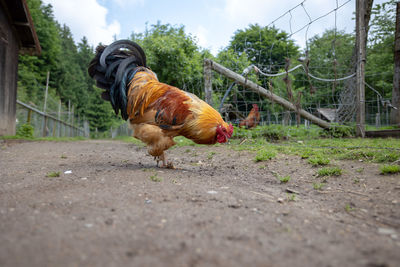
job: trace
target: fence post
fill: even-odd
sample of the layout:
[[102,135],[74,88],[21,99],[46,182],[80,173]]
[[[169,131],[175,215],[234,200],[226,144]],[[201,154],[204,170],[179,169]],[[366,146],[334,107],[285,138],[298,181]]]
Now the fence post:
[[58,136],[56,137],[61,137],[61,122],[60,124],[61,116],[61,99],[59,100],[58,111],[58,120],[59,120],[57,124],[58,126]]
[[28,111],[27,118],[27,124],[30,124],[31,120],[32,110],[29,109]]
[[[74,126],[74,105],[72,105],[72,112],[70,124],[73,126]],[[75,135],[75,128],[72,127],[72,136],[70,137],[74,137]]]
[[365,72],[366,50],[366,24],[365,26],[366,2],[363,0],[356,0],[356,38],[357,56],[356,85],[356,90],[357,120],[356,135],[363,138],[365,137]]
[[205,102],[212,106],[213,103],[212,98],[212,73],[211,66],[212,62],[209,60],[205,59],[204,62],[204,77],[205,95]]
[[396,125],[400,125],[400,2],[396,2],[396,19],[395,36],[394,59],[394,72],[393,79],[392,100],[392,105],[398,109],[391,109],[391,124]]
[[[68,122],[70,125],[71,110],[71,102],[72,101],[68,100]],[[70,137],[71,131],[70,127],[69,126],[65,128],[69,129],[68,130],[68,137]]]

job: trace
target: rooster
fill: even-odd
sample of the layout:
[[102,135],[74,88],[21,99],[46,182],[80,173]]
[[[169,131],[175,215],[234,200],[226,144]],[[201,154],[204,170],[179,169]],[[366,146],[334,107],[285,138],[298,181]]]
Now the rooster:
[[257,104],[253,104],[252,106],[253,106],[248,115],[247,118],[241,121],[240,120],[239,127],[246,126],[247,129],[249,129],[257,126],[260,120],[260,116],[259,109]]
[[156,74],[146,66],[146,57],[144,51],[137,43],[127,40],[119,40],[108,46],[99,45],[96,50],[96,55],[90,63],[88,70],[90,76],[96,80],[96,85],[105,90],[102,94],[102,98],[110,101],[116,114],[120,112],[123,119],[128,120],[134,132],[133,136],[147,144],[149,154],[153,156],[157,162],[157,167],[162,160],[162,167],[173,168],[173,163],[167,160],[164,151],[175,145],[173,138],[177,136],[183,136],[199,144],[206,144],[225,143],[232,136],[233,126],[226,123],[218,112],[195,95],[181,90],[173,86],[159,82]]

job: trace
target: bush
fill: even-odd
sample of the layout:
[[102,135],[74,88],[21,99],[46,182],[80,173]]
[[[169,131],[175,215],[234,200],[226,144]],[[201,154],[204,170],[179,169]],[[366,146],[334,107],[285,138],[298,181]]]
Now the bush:
[[34,136],[34,129],[32,125],[28,124],[23,124],[19,127],[18,127],[16,135],[17,137],[26,138],[33,138]]
[[355,127],[347,126],[336,124],[332,124],[332,127],[329,129],[325,130],[325,132],[320,136],[339,138],[350,137],[354,137],[355,135]]

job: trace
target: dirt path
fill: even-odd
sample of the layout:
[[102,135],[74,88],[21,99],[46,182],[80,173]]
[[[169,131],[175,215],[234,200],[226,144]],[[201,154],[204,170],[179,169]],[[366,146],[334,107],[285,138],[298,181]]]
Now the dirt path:
[[[268,162],[253,163],[253,153],[233,151],[227,147],[183,147],[170,150],[169,154],[179,169],[173,170],[156,169],[152,158],[146,155],[146,149],[116,141],[32,142],[16,143],[3,141],[0,145],[0,266],[394,266],[400,266],[400,175],[380,176],[377,164],[349,161],[335,162],[345,170],[342,176],[329,178],[323,190],[314,190],[313,183],[320,180],[315,175],[317,170],[300,158],[282,155]],[[275,174],[292,176],[287,184],[280,183]],[[61,172],[60,177],[45,177],[51,172]],[[72,174],[63,174],[70,169]],[[296,192],[287,194],[287,189]]]

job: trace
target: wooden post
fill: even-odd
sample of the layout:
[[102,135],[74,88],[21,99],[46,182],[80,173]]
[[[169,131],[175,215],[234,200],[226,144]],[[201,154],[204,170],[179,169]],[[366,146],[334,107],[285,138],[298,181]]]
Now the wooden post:
[[61,99],[59,100],[58,111],[58,120],[59,120],[57,124],[58,126],[58,137],[61,137],[61,125],[60,121],[61,119]]
[[212,71],[211,69],[212,61],[210,61],[204,60],[204,77],[205,95],[205,102],[212,106],[213,105],[212,96]]
[[395,38],[394,61],[394,74],[393,79],[392,100],[392,106],[396,108],[391,110],[391,125],[400,125],[400,2],[396,2],[396,23]]
[[364,138],[365,136],[365,72],[366,50],[366,30],[365,19],[366,11],[365,4],[366,4],[364,0],[356,0],[356,36],[357,58],[356,83],[356,101],[357,109],[356,132],[356,136]]
[[[72,125],[74,125],[74,105],[72,105],[72,111],[70,125],[74,126]],[[72,135],[70,135],[71,137],[75,136],[75,131],[73,127],[71,127],[69,128],[72,128]]]
[[32,110],[28,109],[27,120],[27,124],[30,124],[31,120],[32,112]]
[[[70,125],[71,111],[71,102],[72,101],[68,100],[68,122]],[[68,137],[70,137],[71,131],[70,127],[69,126],[67,127],[68,131]]]
[[45,97],[44,102],[43,113],[45,114],[43,120],[44,120],[43,123],[42,136],[45,137],[47,136],[47,119],[48,119],[46,115],[47,104],[48,90],[49,78],[50,72],[48,70],[47,74],[47,77],[45,91]]
[[380,99],[378,94],[377,97],[377,111],[376,115],[375,122],[377,128],[381,127],[380,114]]
[[225,76],[235,81],[239,84],[250,89],[279,104],[288,110],[299,112],[300,116],[311,121],[317,125],[323,128],[329,129],[331,126],[329,123],[309,113],[303,109],[297,109],[295,105],[288,101],[274,94],[270,91],[262,87],[240,75],[228,69],[217,63],[212,61],[209,59],[205,59],[205,61],[209,61],[213,63],[208,63],[212,69]]

